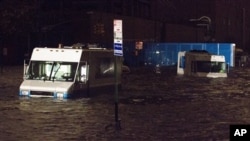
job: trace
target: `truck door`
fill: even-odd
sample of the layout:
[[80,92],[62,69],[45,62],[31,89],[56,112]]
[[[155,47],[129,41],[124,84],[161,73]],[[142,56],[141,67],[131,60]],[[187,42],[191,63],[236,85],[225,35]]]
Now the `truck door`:
[[79,82],[82,83],[86,84],[88,80],[89,76],[89,64],[88,66],[87,62],[81,62],[79,67],[80,75]]
[[177,74],[182,74],[180,75],[184,74],[185,64],[185,53],[186,53],[184,50],[183,52],[179,52],[178,55],[177,70]]
[[89,66],[87,62],[85,61],[81,61],[83,62],[80,62],[77,72],[77,75],[75,83],[75,90],[77,91],[81,91],[88,88],[89,86],[88,87],[89,73]]

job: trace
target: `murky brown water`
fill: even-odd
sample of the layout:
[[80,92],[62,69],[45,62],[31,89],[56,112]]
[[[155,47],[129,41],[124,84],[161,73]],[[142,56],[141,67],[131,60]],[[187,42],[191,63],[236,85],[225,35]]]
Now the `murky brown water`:
[[216,79],[187,77],[177,76],[175,73],[167,72],[160,74],[154,74],[150,71],[141,70],[137,70],[123,76],[123,90],[119,92],[119,117],[121,120],[121,130],[116,130],[114,119],[114,92],[96,95],[94,97],[63,101],[46,98],[19,99],[18,94],[18,89],[22,79],[22,67],[6,67],[0,78],[0,140],[9,141],[32,141],[36,140],[59,141],[73,141],[96,140],[114,141],[125,140],[129,141],[134,140],[143,140],[194,141],[198,140],[203,141],[229,141],[229,124],[250,124],[250,69],[242,68],[231,70],[229,78],[220,78]]

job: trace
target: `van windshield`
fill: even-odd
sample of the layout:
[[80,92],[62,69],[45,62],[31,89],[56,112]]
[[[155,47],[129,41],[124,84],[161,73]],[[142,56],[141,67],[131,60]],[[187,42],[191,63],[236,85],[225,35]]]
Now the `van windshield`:
[[[225,62],[219,62],[203,61],[192,61],[192,65],[193,63],[192,68],[193,68],[192,70],[196,72],[203,72],[210,73],[208,72],[217,73],[225,73],[226,71],[226,66]],[[195,68],[197,69],[194,69]]]
[[27,71],[26,75],[26,79],[31,80],[36,80],[53,81],[74,81],[77,66],[77,62],[67,62],[49,61],[31,61],[29,65],[28,71]]

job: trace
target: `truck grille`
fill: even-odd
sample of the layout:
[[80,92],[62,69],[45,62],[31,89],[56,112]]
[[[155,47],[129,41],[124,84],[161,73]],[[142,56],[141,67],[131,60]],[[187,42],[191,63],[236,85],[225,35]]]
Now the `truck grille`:
[[31,91],[30,95],[33,96],[43,96],[47,97],[45,96],[49,97],[53,97],[54,95],[54,93],[52,92],[47,92],[35,91]]

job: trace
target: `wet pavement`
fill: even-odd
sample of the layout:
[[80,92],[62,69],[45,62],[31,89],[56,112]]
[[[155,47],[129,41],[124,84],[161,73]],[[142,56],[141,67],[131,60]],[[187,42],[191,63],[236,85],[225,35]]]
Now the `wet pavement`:
[[82,141],[86,140],[123,141],[139,140],[158,141],[229,141],[229,124],[250,124],[250,69],[246,68],[236,68],[231,70],[228,78],[201,78],[177,76],[175,72],[169,71],[159,74],[155,74],[152,70],[142,69],[132,70],[131,73],[123,75],[123,82],[122,91],[119,91],[119,118],[121,121],[121,130],[116,130],[115,126],[114,107],[114,92],[99,94],[88,98],[84,98],[69,100],[58,100],[47,98],[42,98],[20,99],[18,96],[18,90],[19,86],[22,81],[22,66],[16,66],[12,67],[6,67],[0,77],[0,140],[9,141],[32,141],[36,140],[59,141]]

